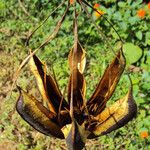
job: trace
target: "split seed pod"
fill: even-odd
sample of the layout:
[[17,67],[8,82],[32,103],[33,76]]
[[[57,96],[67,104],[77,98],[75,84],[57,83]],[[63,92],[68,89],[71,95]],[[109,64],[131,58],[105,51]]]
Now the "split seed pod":
[[[68,86],[68,103],[64,98],[59,89],[55,80],[51,75],[47,75],[44,69],[45,64],[40,61],[38,57],[34,55],[30,60],[30,68],[36,79],[37,85],[43,99],[42,103],[19,87],[20,95],[16,105],[17,110],[21,117],[29,123],[33,127],[40,132],[46,135],[51,136],[62,139],[66,139],[69,149],[75,150],[78,149],[78,150],[83,148],[87,139],[94,138],[101,135],[104,135],[125,125],[129,121],[135,117],[137,110],[135,102],[132,95],[132,88],[129,89],[129,91],[125,97],[117,101],[113,105],[106,107],[107,102],[113,93],[117,85],[121,75],[125,67],[125,59],[122,53],[122,50],[120,50],[114,59],[106,69],[95,91],[89,100],[86,103],[85,98],[86,88],[83,73],[85,66],[85,52],[78,40],[77,47],[77,51],[71,50],[68,57],[70,69],[71,73]],[[71,105],[70,104],[72,98],[73,100],[73,118],[70,114]],[[72,58],[75,61],[72,65]],[[44,106],[44,101],[47,105],[47,107]]]

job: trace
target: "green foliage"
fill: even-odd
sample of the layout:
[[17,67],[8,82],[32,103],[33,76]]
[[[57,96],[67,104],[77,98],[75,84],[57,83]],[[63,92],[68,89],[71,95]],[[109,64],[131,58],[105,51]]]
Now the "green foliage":
[[125,43],[123,46],[124,53],[127,61],[127,65],[130,65],[136,62],[141,58],[142,54],[142,49],[138,46],[133,45],[135,44],[129,43]]
[[[1,101],[0,108],[0,149],[14,149],[24,150],[28,149],[32,150],[59,149],[66,149],[65,141],[61,141],[53,138],[46,137],[38,133],[23,120],[21,118],[14,109],[19,92],[15,89],[12,93],[11,98],[9,92],[12,82],[12,78],[21,61],[24,59],[28,52],[28,48],[25,46],[25,42],[29,33],[36,28],[41,22],[60,2],[55,0],[31,0],[21,1],[26,11],[26,13],[22,8],[18,2],[18,0],[8,0],[10,1],[0,0],[0,18],[1,22],[0,29],[0,66],[2,67],[0,77],[0,97]],[[150,141],[150,136],[146,139],[141,139],[140,134],[143,130],[148,132],[150,135],[150,105],[149,107],[150,99],[150,32],[150,13],[147,13],[145,17],[142,19],[137,16],[137,11],[142,8],[147,9],[147,5],[141,0],[131,0],[116,2],[116,0],[110,0],[104,1],[95,1],[96,3],[100,2],[102,8],[105,12],[105,16],[111,23],[125,42],[124,49],[125,55],[127,58],[127,66],[126,71],[130,73],[132,79],[135,99],[138,105],[138,110],[137,118],[122,128],[106,136],[100,137],[98,139],[87,142],[87,149],[107,149],[111,150],[118,149],[130,149],[134,150],[141,149],[145,150],[149,149]],[[98,82],[109,62],[113,59],[114,55],[110,46],[111,44],[115,52],[117,51],[116,44],[118,40],[118,37],[116,33],[109,23],[102,17],[96,19],[96,23],[100,26],[101,31],[107,38],[101,35],[100,36],[95,28],[84,12],[83,11],[79,17],[79,38],[81,43],[87,52],[87,60],[85,76],[86,76],[87,88],[87,100],[91,96]],[[52,74],[51,68],[54,67],[55,74],[61,88],[62,92],[67,85],[69,74],[67,59],[68,53],[73,44],[73,29],[72,25],[73,13],[73,9],[71,9],[68,14],[62,27],[55,39],[37,53],[40,58],[48,64],[48,71]],[[28,46],[32,49],[37,48],[53,30],[57,22],[62,15],[65,8],[64,6],[58,9],[48,20],[33,36]],[[39,93],[35,87],[36,85],[32,75],[31,75],[27,66],[23,70],[18,80],[17,84],[26,89],[31,93],[40,98]],[[126,75],[123,75],[120,81],[115,93],[112,97],[112,101],[117,100],[125,95],[130,85],[129,81]],[[89,8],[88,10],[92,13],[94,12]]]

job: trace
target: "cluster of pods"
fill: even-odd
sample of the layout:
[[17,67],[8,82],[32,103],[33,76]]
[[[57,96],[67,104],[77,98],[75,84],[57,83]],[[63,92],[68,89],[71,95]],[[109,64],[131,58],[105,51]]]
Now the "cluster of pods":
[[[68,85],[68,95],[66,100],[61,91],[55,78],[52,77],[52,75],[48,74],[47,75],[46,66],[35,54],[30,55],[29,64],[31,71],[35,77],[38,89],[42,97],[43,101],[40,101],[36,98],[25,91],[19,87],[20,95],[16,104],[16,108],[21,117],[26,121],[34,128],[38,131],[48,136],[52,136],[61,139],[65,139],[67,144],[68,149],[73,150],[80,150],[84,148],[87,139],[92,139],[102,135],[105,135],[123,126],[135,117],[137,111],[137,107],[132,95],[132,86],[130,87],[128,92],[125,97],[118,100],[113,104],[107,107],[106,105],[108,100],[109,100],[114,92],[116,87],[123,72],[125,68],[125,58],[122,49],[122,45],[113,59],[107,67],[96,88],[89,100],[86,100],[85,96],[86,92],[86,83],[84,77],[84,73],[86,62],[86,52],[83,47],[80,43],[78,36],[78,27],[77,22],[78,14],[75,9],[73,24],[74,24],[74,42],[73,46],[70,51],[68,57],[68,62],[70,70],[70,75]],[[83,6],[83,1],[68,1],[74,6],[76,2]]]

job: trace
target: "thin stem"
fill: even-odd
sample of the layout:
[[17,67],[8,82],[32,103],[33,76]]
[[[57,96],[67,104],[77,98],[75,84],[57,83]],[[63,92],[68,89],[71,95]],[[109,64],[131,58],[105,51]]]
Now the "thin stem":
[[[123,41],[118,32],[110,21],[103,15],[102,17],[108,22],[116,33],[119,38],[119,39],[123,44]],[[88,6],[93,10],[97,12],[97,13],[101,15],[99,11],[93,7],[87,2],[84,0],[82,0],[81,4],[82,2]]]
[[21,0],[18,0],[19,5],[23,11],[27,16],[30,16],[29,12],[27,11]]
[[[93,19],[91,15],[88,11],[87,9],[81,1],[80,3],[83,9],[86,13],[87,15],[91,20],[97,30],[99,34],[99,37],[101,35],[104,40],[106,44],[108,44],[110,48],[116,57],[116,54],[112,46],[108,40],[106,36],[101,30],[101,29],[96,23]],[[119,59],[118,58],[118,60],[119,60]]]
[[23,60],[15,74],[13,79],[13,83],[10,92],[11,90],[10,94],[11,93],[16,82],[22,68],[27,64],[31,57],[33,57],[33,54],[34,56],[36,52],[41,48],[42,48],[48,44],[51,40],[55,38],[58,32],[59,31],[62,24],[64,20],[69,9],[69,5],[70,7],[69,2],[63,16],[62,17],[58,22],[55,28],[54,29],[53,33],[47,38],[45,42],[44,42],[36,49],[32,52]]
[[65,0],[53,10],[42,22],[39,26],[37,26],[35,30],[33,30],[31,34],[29,36],[26,42],[26,45],[29,45],[29,42],[34,33],[46,22],[53,13],[65,3]]

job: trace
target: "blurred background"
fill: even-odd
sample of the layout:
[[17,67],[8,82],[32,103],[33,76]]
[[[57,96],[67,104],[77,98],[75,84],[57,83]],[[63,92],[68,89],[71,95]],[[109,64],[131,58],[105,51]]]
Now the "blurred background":
[[[86,99],[88,100],[96,87],[106,67],[112,60],[114,56],[113,51],[117,52],[117,45],[119,38],[112,26],[116,29],[118,33],[125,43],[123,49],[127,60],[126,70],[121,79],[112,98],[109,101],[108,105],[110,105],[116,100],[124,96],[128,91],[130,84],[127,75],[127,71],[130,75],[133,83],[133,94],[138,107],[138,111],[137,118],[130,122],[125,126],[105,136],[102,136],[96,139],[87,141],[86,148],[88,150],[142,150],[146,150],[150,149],[150,63],[150,1],[138,0],[128,0],[124,1],[114,0],[92,0],[94,1],[87,1],[102,14],[95,13],[90,7],[88,10],[94,19],[98,26],[99,24],[101,35],[96,29],[84,11],[81,11],[78,20],[78,34],[80,42],[86,51],[87,59],[86,69],[84,74],[86,79],[87,86]],[[0,0],[0,150],[51,150],[55,149],[62,150],[66,150],[66,145],[64,140],[59,140],[51,137],[47,137],[37,132],[24,121],[18,114],[15,109],[15,106],[19,93],[16,87],[14,87],[10,97],[10,93],[13,77],[20,64],[29,53],[29,48],[33,50],[39,46],[52,32],[57,23],[60,19],[66,7],[65,5],[58,9],[47,21],[33,36],[30,41],[28,48],[25,44],[28,36],[61,2],[60,1],[52,0]],[[48,72],[52,74],[52,70],[53,68],[61,90],[63,92],[68,83],[69,72],[67,59],[69,51],[73,45],[73,8],[70,8],[62,27],[55,39],[51,41],[48,45],[38,51],[37,54],[47,65]],[[22,70],[17,81],[17,85],[40,99],[41,99],[33,76],[30,72],[28,65],[26,65]],[[104,19],[103,14],[112,23],[110,24]]]

